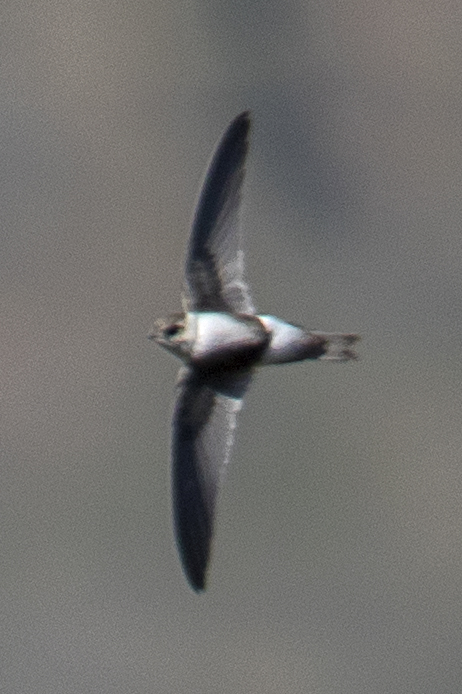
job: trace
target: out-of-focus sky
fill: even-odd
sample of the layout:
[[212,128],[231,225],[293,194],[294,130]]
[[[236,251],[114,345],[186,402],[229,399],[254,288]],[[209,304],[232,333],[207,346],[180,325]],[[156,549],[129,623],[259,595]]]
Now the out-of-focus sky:
[[[294,694],[456,694],[462,683],[462,9],[451,0],[287,2],[161,2],[24,0],[2,4],[0,28],[0,690],[7,693],[190,694]],[[169,488],[169,435],[177,362],[145,339],[155,318],[179,308],[184,253],[197,190],[212,149],[230,120],[245,107],[253,111],[253,129],[243,212],[248,276],[258,308],[312,328],[361,332],[361,362],[343,365],[307,363],[259,371],[240,418],[235,447],[219,506],[208,592],[198,597],[188,588],[179,564],[172,533]]]

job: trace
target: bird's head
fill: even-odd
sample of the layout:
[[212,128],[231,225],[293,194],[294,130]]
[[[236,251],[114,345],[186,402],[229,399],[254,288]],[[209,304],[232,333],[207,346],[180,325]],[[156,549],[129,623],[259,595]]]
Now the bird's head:
[[187,313],[175,313],[170,315],[167,319],[159,319],[155,322],[153,330],[149,333],[148,338],[155,341],[158,344],[183,360],[187,361],[191,352],[191,338]]

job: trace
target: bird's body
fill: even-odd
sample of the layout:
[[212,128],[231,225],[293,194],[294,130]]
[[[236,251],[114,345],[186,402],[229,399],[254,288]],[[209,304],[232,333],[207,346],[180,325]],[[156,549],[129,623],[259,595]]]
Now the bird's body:
[[216,500],[225,466],[229,457],[237,415],[254,370],[258,366],[312,359],[343,361],[357,358],[352,348],[358,335],[309,331],[270,315],[257,315],[243,276],[243,255],[238,217],[250,125],[249,113],[243,112],[232,122],[218,145],[207,172],[194,217],[186,263],[187,310],[158,322],[150,337],[184,361],[177,384],[178,391],[173,421],[172,454],[173,507],[177,540],[186,574],[194,590],[204,590],[211,544]]

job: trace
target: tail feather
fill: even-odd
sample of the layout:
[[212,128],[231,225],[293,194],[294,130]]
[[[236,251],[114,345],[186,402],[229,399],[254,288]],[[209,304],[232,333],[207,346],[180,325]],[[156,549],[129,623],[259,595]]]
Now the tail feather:
[[356,352],[352,347],[360,340],[360,336],[356,334],[330,333],[325,333],[316,331],[312,331],[313,334],[325,340],[326,352],[318,358],[321,360],[344,362],[342,361],[355,360],[359,358]]

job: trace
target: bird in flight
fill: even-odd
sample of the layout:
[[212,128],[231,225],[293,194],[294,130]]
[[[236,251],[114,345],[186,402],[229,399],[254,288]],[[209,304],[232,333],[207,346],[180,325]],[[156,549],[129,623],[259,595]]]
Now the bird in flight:
[[191,586],[197,592],[205,589],[207,567],[210,555],[217,498],[232,445],[237,416],[256,366],[294,362],[307,359],[345,361],[357,358],[353,346],[359,335],[310,331],[272,316],[257,314],[245,280],[239,216],[250,126],[250,114],[246,110],[233,120],[218,143],[205,176],[193,220],[185,266],[185,293],[182,312],[157,321],[149,337],[182,360],[184,364],[179,371],[172,435],[172,484],[175,533],[184,571]]

